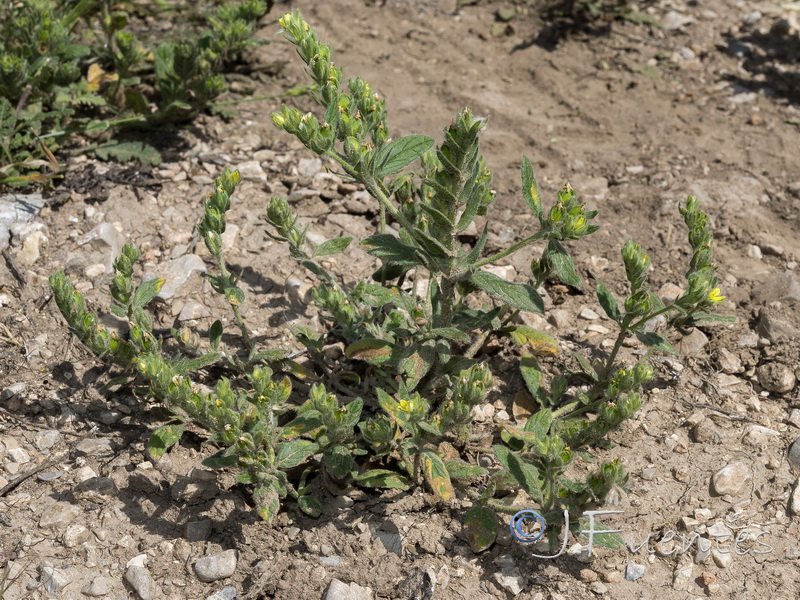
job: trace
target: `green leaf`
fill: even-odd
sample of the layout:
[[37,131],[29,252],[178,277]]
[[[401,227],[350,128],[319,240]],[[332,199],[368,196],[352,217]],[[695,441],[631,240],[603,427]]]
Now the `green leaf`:
[[260,517],[266,522],[270,522],[278,512],[280,508],[280,498],[278,493],[272,485],[263,485],[256,488],[253,494],[253,498],[256,504],[256,510]]
[[354,427],[357,425],[363,409],[363,401],[360,397],[353,400],[345,406],[346,418],[346,424],[350,427]]
[[150,457],[157,461],[163,456],[167,449],[176,444],[180,439],[184,430],[184,423],[164,425],[155,430],[149,439],[147,446],[147,450]]
[[372,469],[358,475],[355,479],[355,483],[364,487],[391,488],[408,489],[409,485],[408,479],[404,476],[393,471],[384,469]]
[[[105,161],[112,160],[123,163],[136,160],[142,164],[155,166],[161,163],[162,158],[159,152],[152,146],[139,141],[118,142],[114,141],[101,145],[95,149],[95,153],[98,158]],[[102,131],[108,128],[109,124],[105,121],[91,123],[83,130],[87,132],[94,131]]]
[[393,141],[383,146],[376,155],[374,161],[375,168],[374,173],[377,178],[382,178],[398,172],[425,153],[434,143],[434,139],[423,135],[409,135]]
[[595,369],[587,359],[579,353],[573,352],[572,355],[576,360],[579,364],[584,373],[590,377],[594,381],[598,381],[598,375]]
[[462,342],[470,342],[471,339],[468,334],[455,327],[447,327],[443,328],[434,328],[428,331],[426,334],[439,338]]
[[[595,546],[613,549],[622,548],[625,544],[623,538],[616,533],[596,533],[591,537]],[[589,519],[582,516],[579,520],[579,531],[589,531]],[[600,531],[609,529],[595,517],[593,530]],[[581,538],[588,541],[588,536],[581,534]]]
[[305,514],[313,518],[318,518],[322,512],[322,506],[320,502],[316,497],[309,495],[303,495],[297,498],[297,504],[299,509]]
[[540,440],[535,434],[513,426],[506,423],[501,431],[501,437],[502,441],[515,451],[523,451],[527,448],[531,447]]
[[653,332],[640,332],[636,332],[636,337],[644,344],[649,347],[651,347],[668,354],[678,355],[678,352],[664,337],[657,333]]
[[532,327],[524,325],[518,325],[511,328],[508,332],[513,341],[518,345],[530,344],[530,346],[536,356],[556,356],[560,353],[558,343],[555,339]]
[[392,345],[382,340],[374,339],[364,339],[353,343],[348,346],[345,351],[345,355],[349,358],[357,360],[361,360],[373,365],[380,365],[386,363],[391,359],[393,352]]
[[317,444],[306,440],[295,440],[281,445],[276,457],[275,466],[281,469],[288,469],[296,466],[302,463],[319,449]]
[[493,297],[502,301],[514,308],[531,312],[544,313],[544,305],[542,299],[533,287],[525,284],[516,284],[507,282],[496,275],[485,271],[477,271],[470,276],[470,281]]
[[239,306],[243,304],[245,299],[244,293],[242,289],[236,286],[226,286],[224,289],[224,294],[228,302],[233,305]]
[[281,428],[279,434],[280,438],[287,439],[299,436],[310,432],[322,427],[323,423],[318,415],[306,414],[297,417]]
[[337,480],[342,481],[348,478],[352,472],[356,470],[357,466],[348,448],[342,445],[336,445],[324,454],[324,462],[331,476]]
[[543,219],[543,209],[539,191],[531,163],[527,157],[523,155],[522,160],[521,170],[523,197],[530,208],[540,221]]
[[379,258],[386,263],[405,266],[413,266],[426,264],[421,258],[421,252],[416,248],[405,244],[395,237],[389,234],[378,234],[364,239],[361,243],[368,253]]
[[223,332],[223,328],[222,324],[220,320],[216,320],[212,325],[209,331],[210,345],[213,351],[218,348]]
[[313,253],[314,257],[324,256],[341,252],[348,247],[353,238],[347,238],[341,237],[325,241],[325,242],[316,247]]
[[218,352],[214,352],[191,359],[182,359],[176,366],[176,371],[184,373],[195,371],[213,364],[219,360],[222,355]]
[[464,267],[470,267],[478,260],[485,246],[488,239],[488,220],[485,224],[481,235],[473,248],[466,257],[462,258],[460,262]]
[[520,361],[520,370],[528,390],[535,399],[538,395],[538,391],[542,381],[542,373],[536,360],[533,356],[525,355]]
[[151,300],[157,296],[166,280],[160,278],[155,278],[144,282],[137,288],[133,300],[133,307],[142,308],[148,304]]
[[376,388],[377,399],[380,406],[386,413],[392,421],[404,428],[408,425],[408,413],[400,409],[399,403],[381,388]]
[[479,553],[491,547],[497,538],[498,530],[497,516],[493,510],[485,506],[479,506],[472,507],[465,515],[463,522],[463,528],[468,542],[473,552]]
[[554,270],[561,281],[576,288],[580,289],[582,283],[580,278],[575,271],[573,262],[566,250],[557,240],[550,240],[548,244],[546,252],[548,262]]
[[459,459],[445,462],[445,466],[450,477],[454,479],[468,479],[479,476],[485,475],[489,472],[485,468],[471,464]]
[[541,501],[542,495],[539,471],[531,464],[525,461],[515,453],[503,446],[495,445],[493,448],[495,455],[500,463],[509,471],[520,486],[536,501]]
[[529,418],[524,427],[524,431],[533,433],[540,441],[546,437],[552,423],[553,417],[552,411],[548,408],[540,410]]
[[736,322],[736,317],[716,314],[714,313],[702,312],[698,312],[691,315],[691,323],[712,322],[722,322],[727,323]]
[[218,451],[218,452],[202,461],[202,465],[206,466],[213,469],[218,469],[237,465],[238,459],[232,447],[228,447]]
[[597,281],[596,286],[596,294],[601,306],[608,317],[618,323],[620,322],[620,314],[618,305],[616,300],[609,290],[601,281]]
[[439,501],[446,502],[450,501],[454,496],[454,490],[447,470],[442,460],[434,451],[425,449],[419,454],[422,467],[422,471],[425,479],[434,495]]

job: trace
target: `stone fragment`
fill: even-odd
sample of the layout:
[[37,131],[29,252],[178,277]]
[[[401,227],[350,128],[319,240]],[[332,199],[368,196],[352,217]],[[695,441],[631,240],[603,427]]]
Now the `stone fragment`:
[[696,543],[695,564],[701,564],[707,561],[711,555],[712,543],[710,539],[703,537],[697,539]]
[[677,566],[674,572],[672,586],[676,590],[684,590],[687,586],[692,578],[693,567],[692,563],[682,564]]
[[693,18],[689,16],[681,14],[673,10],[667,12],[661,21],[661,27],[664,31],[669,32],[678,30],[694,22]]
[[501,587],[514,596],[519,595],[523,590],[527,584],[527,578],[522,575],[520,569],[516,567],[493,573],[493,577],[500,587]]
[[39,567],[40,579],[43,586],[49,595],[54,596],[59,595],[59,591],[69,584],[71,580],[67,576],[63,569],[58,569],[54,567],[47,561],[43,561]]
[[112,455],[114,451],[111,444],[111,440],[107,438],[87,438],[80,441],[75,447],[75,451],[78,456],[91,456],[95,457],[108,456]]
[[98,576],[94,578],[92,581],[81,589],[81,593],[86,596],[93,597],[101,597],[111,593],[113,584],[113,580],[107,577]]
[[[776,343],[781,340],[797,339],[800,335],[800,330],[793,326],[780,311],[768,307],[760,310],[759,317],[756,333],[754,332],[755,341],[753,344],[750,337],[747,338],[748,346],[742,347],[756,347],[758,344],[758,335],[762,336],[772,343]],[[740,340],[740,346],[742,346],[742,340]]]
[[74,548],[89,540],[91,534],[87,527],[80,524],[70,524],[66,529],[62,537],[63,544],[68,548]]
[[579,318],[587,320],[595,320],[599,319],[599,314],[590,308],[586,307],[579,312]]
[[373,592],[371,588],[367,587],[363,587],[353,582],[349,584],[347,584],[337,579],[332,579],[322,597],[322,600],[373,600]]
[[266,182],[267,177],[265,172],[258,161],[253,160],[240,163],[237,167],[241,175],[242,179]]
[[188,321],[207,317],[211,316],[210,311],[202,304],[196,300],[189,298],[184,304],[178,316],[178,321]]
[[548,313],[547,320],[558,329],[568,329],[572,323],[572,320],[569,312],[563,309],[554,309]]
[[626,566],[625,579],[629,581],[635,581],[641,578],[645,575],[646,567],[647,566],[632,562]]
[[603,595],[608,592],[608,588],[603,583],[599,581],[595,581],[589,585],[589,589],[594,593],[598,595]]
[[716,566],[723,569],[728,568],[732,564],[733,560],[733,554],[730,550],[726,551],[725,550],[721,551],[716,546],[712,549],[711,556],[712,554],[712,559]]
[[617,583],[623,580],[623,574],[619,571],[615,570],[610,570],[603,572],[602,577],[603,581],[607,583]]
[[41,252],[41,246],[49,241],[43,230],[35,231],[25,238],[21,248],[15,255],[15,260],[22,266],[31,266],[39,260]]
[[73,489],[73,493],[76,499],[102,505],[118,495],[118,490],[116,485],[111,478],[103,477],[95,477],[84,481],[79,484]]
[[59,530],[64,529],[81,513],[81,509],[77,506],[66,502],[56,502],[58,503],[44,511],[39,521],[39,527],[46,529],[50,528]]
[[188,540],[193,542],[204,541],[210,538],[212,531],[212,519],[203,519],[198,521],[190,521],[186,523],[184,530],[184,537]]
[[794,387],[796,383],[796,377],[792,369],[785,365],[777,362],[772,362],[760,366],[757,370],[757,375],[759,383],[765,390],[776,393],[783,394],[790,392]]
[[237,594],[236,588],[232,586],[226,586],[222,588],[222,589],[207,597],[206,600],[233,600],[236,598]]
[[298,162],[297,166],[298,174],[305,177],[312,177],[323,170],[323,162],[318,158],[301,158]]
[[740,462],[735,462],[726,466],[717,472],[712,476],[712,486],[715,493],[720,496],[725,495],[736,496],[746,492],[752,481],[752,475],[750,469],[744,464]]
[[796,515],[800,515],[800,477],[795,482],[794,487],[791,493],[789,503],[789,510],[792,514]]
[[151,576],[148,570],[144,567],[135,565],[127,568],[124,577],[125,581],[133,588],[141,600],[150,600],[156,598],[158,593],[158,586]]
[[790,447],[788,452],[788,456],[787,458],[789,463],[796,471],[800,471],[800,437],[797,437]]
[[725,348],[720,348],[718,354],[718,363],[723,372],[730,374],[740,373],[744,371],[744,368],[740,359],[739,356],[731,352]]
[[766,305],[776,301],[787,302],[796,302],[800,301],[800,280],[796,275],[790,271],[786,271],[781,273],[776,273],[770,276],[763,282],[752,289],[751,294],[752,300],[757,304]]
[[207,583],[226,578],[232,576],[235,571],[237,563],[237,552],[234,548],[196,560],[194,564],[194,570],[200,580]]
[[682,355],[689,356],[701,353],[709,342],[708,338],[703,332],[696,328],[688,335],[683,337],[677,344],[677,348]]
[[166,280],[157,296],[164,300],[168,300],[175,296],[177,292],[181,289],[195,272],[203,272],[207,269],[202,258],[196,254],[186,254],[159,266],[156,276],[162,277]]
[[47,451],[59,442],[61,438],[61,433],[57,430],[44,430],[46,431],[41,431],[34,437],[34,445],[41,451]]

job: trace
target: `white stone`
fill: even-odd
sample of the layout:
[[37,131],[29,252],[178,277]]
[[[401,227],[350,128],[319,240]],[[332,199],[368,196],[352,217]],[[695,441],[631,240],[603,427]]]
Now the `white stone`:
[[742,494],[747,491],[752,481],[752,475],[749,467],[740,462],[733,462],[717,472],[712,477],[712,485],[716,494],[736,496]]

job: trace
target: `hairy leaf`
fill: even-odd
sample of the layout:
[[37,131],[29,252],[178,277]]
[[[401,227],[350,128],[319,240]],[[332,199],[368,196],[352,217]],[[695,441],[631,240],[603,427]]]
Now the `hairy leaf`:
[[161,278],[155,278],[143,282],[136,290],[133,300],[133,307],[142,308],[148,304],[161,290],[165,280]]
[[664,337],[657,333],[653,332],[636,332],[636,337],[644,344],[649,347],[652,347],[662,352],[675,355],[679,354],[677,351]]
[[498,530],[497,516],[493,510],[485,506],[478,505],[473,507],[465,514],[463,522],[463,529],[467,540],[473,552],[479,553],[491,547],[497,538]]
[[375,168],[375,176],[381,178],[398,172],[425,153],[435,143],[432,138],[422,135],[409,135],[393,141],[387,144],[376,154],[374,162]]
[[447,470],[441,458],[432,450],[423,450],[420,454],[420,458],[423,474],[434,495],[439,501],[448,502],[454,497],[454,490]]
[[384,469],[372,469],[360,474],[355,478],[355,482],[359,485],[366,487],[391,488],[408,489],[409,485],[408,479],[404,476],[393,471]]
[[535,355],[540,356],[556,356],[559,352],[559,348],[558,343],[555,339],[532,327],[524,325],[516,325],[509,331],[509,335],[514,342],[519,345],[529,344]]
[[470,276],[470,281],[490,295],[504,302],[512,307],[531,312],[544,313],[544,305],[542,299],[533,287],[525,284],[518,284],[510,283],[491,273],[484,271],[477,271]]
[[352,240],[352,238],[346,237],[341,237],[339,238],[331,239],[324,242],[315,248],[313,255],[315,257],[324,256],[341,252],[348,247]]
[[500,463],[507,469],[522,488],[536,501],[541,501],[542,495],[541,485],[539,473],[535,466],[525,461],[515,453],[503,446],[495,445],[493,448],[495,455]]
[[616,300],[603,282],[597,280],[596,287],[596,293],[599,303],[608,317],[618,323],[620,322],[620,314],[618,305]]
[[167,449],[176,444],[180,439],[184,430],[184,423],[170,424],[161,426],[155,430],[149,439],[147,446],[147,450],[150,457],[157,461],[163,456]]
[[288,469],[296,466],[302,463],[319,449],[317,444],[306,440],[295,440],[281,445],[276,457],[276,467],[283,469]]
[[547,260],[561,281],[576,288],[580,289],[582,283],[580,278],[575,271],[573,262],[566,250],[557,240],[549,240],[547,248]]

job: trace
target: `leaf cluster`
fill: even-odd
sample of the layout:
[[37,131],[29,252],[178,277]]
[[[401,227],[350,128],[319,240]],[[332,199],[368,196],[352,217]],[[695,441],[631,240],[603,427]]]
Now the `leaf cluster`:
[[[0,184],[23,184],[44,179],[43,167],[49,164],[52,172],[61,170],[53,154],[72,133],[98,134],[113,127],[133,123],[156,125],[189,119],[212,106],[212,101],[227,89],[223,75],[225,65],[236,59],[252,43],[253,25],[272,5],[262,0],[228,1],[203,17],[209,28],[178,39],[151,44],[137,38],[130,24],[136,8],[103,0],[81,0],[61,3],[54,0],[30,0],[4,4],[0,11]],[[161,155],[147,143],[100,140],[92,148],[101,159],[134,160],[156,165]],[[144,10],[164,11],[164,5]]]
[[[589,452],[642,406],[641,390],[653,376],[649,352],[674,352],[667,336],[704,320],[723,320],[712,310],[723,299],[717,284],[708,219],[692,196],[679,208],[688,228],[692,253],[684,295],[667,304],[648,288],[649,256],[631,239],[621,248],[629,292],[620,302],[602,282],[595,284],[598,302],[619,331],[611,352],[590,357],[577,353],[552,375],[539,361],[560,354],[558,341],[515,320],[520,311],[542,312],[545,306],[537,289],[553,278],[575,287],[583,285],[566,246],[595,232],[597,211],[587,209],[568,184],[549,208],[543,203],[529,159],[522,157],[522,200],[538,222],[539,230],[508,248],[487,252],[488,223],[474,240],[462,235],[478,216],[489,216],[495,194],[478,141],[487,121],[460,109],[437,147],[426,135],[391,138],[383,100],[360,78],[344,83],[342,70],[333,64],[331,47],[321,43],[298,11],[279,20],[315,82],[322,118],[284,105],[272,120],[341,170],[341,175],[364,186],[383,212],[376,233],[359,242],[380,263],[369,281],[347,282],[319,259],[348,249],[351,237],[314,243],[284,198],[271,198],[265,214],[272,238],[287,244],[294,260],[319,278],[313,296],[326,325],[322,333],[300,328],[293,334],[306,348],[307,362],[301,364],[281,350],[263,350],[251,336],[241,311],[246,296],[225,261],[221,241],[239,174],[225,169],[207,198],[197,228],[217,266],[218,273],[205,275],[213,291],[226,298],[244,348],[232,346],[219,319],[210,326],[207,345],[189,331],[171,332],[178,353],[167,352],[167,341],[154,335],[145,306],[159,293],[160,280],[133,285],[133,265],[139,253],[128,245],[116,262],[111,288],[113,313],[129,322],[126,334],[108,332],[62,272],[50,277],[57,304],[74,333],[101,358],[116,362],[145,382],[150,394],[173,411],[174,420],[155,431],[148,448],[155,457],[179,439],[185,421],[198,422],[222,448],[207,465],[240,469],[239,481],[254,484],[259,514],[269,520],[288,496],[309,516],[321,513],[315,485],[404,488],[424,482],[436,501],[451,502],[460,487],[475,504],[464,516],[467,537],[476,552],[489,547],[497,534],[497,512],[506,509],[498,497],[515,487],[523,489],[548,518],[565,509],[576,513],[618,499],[628,479],[618,460],[605,461],[579,479],[566,475],[578,459],[593,461]],[[492,337],[505,339],[526,350],[519,365],[525,387],[539,408],[523,423],[503,426],[490,448],[500,466],[490,472],[464,459],[489,449],[472,446],[472,414],[492,387],[492,375],[481,351]],[[526,282],[508,282],[485,268],[537,241],[545,245]],[[634,335],[651,350],[632,365],[618,359],[624,340]],[[200,385],[201,375],[190,373],[214,365],[225,370],[212,389]],[[324,346],[340,342],[345,346],[341,358],[326,360]],[[662,315],[666,330],[653,327]]]

